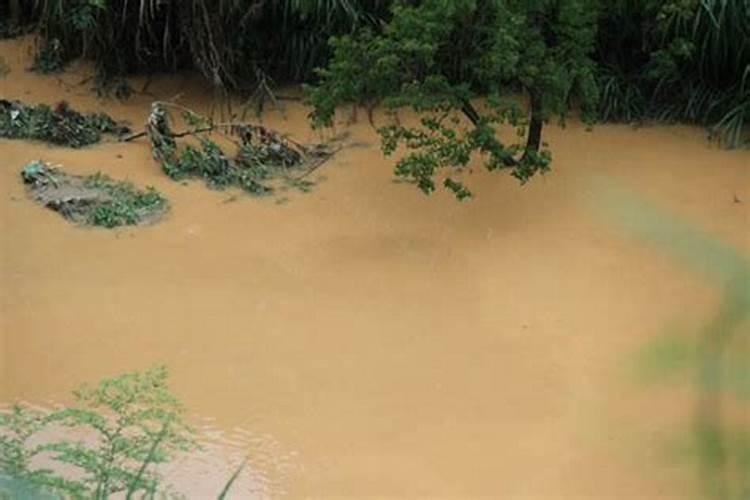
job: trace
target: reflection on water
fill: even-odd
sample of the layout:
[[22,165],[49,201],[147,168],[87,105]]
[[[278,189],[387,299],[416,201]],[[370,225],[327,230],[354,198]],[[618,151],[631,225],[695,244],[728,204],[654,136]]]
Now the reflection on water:
[[270,435],[258,435],[246,429],[236,428],[225,430],[217,428],[212,419],[205,419],[195,425],[201,449],[196,452],[179,456],[171,463],[163,467],[161,471],[167,483],[175,485],[175,490],[191,498],[216,498],[229,479],[247,458],[246,464],[232,485],[230,498],[241,498],[256,499],[277,498],[286,494],[285,483],[299,466],[298,453],[287,449]]

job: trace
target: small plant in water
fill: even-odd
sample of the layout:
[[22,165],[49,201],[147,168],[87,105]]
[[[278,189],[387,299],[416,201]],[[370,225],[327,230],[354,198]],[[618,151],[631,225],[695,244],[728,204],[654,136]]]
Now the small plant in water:
[[[0,479],[4,476],[15,483],[64,497],[104,499],[115,495],[126,498],[151,498],[168,494],[168,488],[155,470],[155,465],[168,462],[178,451],[189,451],[197,448],[193,432],[184,421],[182,408],[167,386],[166,368],[160,367],[141,372],[133,372],[106,379],[94,386],[84,386],[74,392],[76,405],[49,413],[18,405],[0,413]],[[74,435],[87,436],[86,442],[68,436],[36,443],[43,431],[68,429]],[[37,457],[53,464],[46,468],[35,465]],[[0,481],[0,492],[4,483]]]

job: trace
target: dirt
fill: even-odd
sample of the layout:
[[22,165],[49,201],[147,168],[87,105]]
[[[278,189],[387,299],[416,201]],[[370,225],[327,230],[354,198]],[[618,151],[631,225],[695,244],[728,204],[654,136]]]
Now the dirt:
[[[694,469],[674,451],[691,423],[693,402],[689,385],[645,386],[632,374],[635,353],[667,331],[687,334],[714,314],[721,289],[606,219],[597,203],[597,179],[608,178],[750,257],[750,150],[723,151],[708,142],[704,130],[682,126],[597,125],[592,131],[571,119],[564,130],[552,123],[544,132],[554,155],[551,173],[521,187],[512,177],[475,170],[467,179],[477,197],[461,204],[443,192],[426,198],[410,185],[392,183],[393,159],[385,159],[367,119],[348,126],[344,115],[333,132],[310,131],[304,106],[287,102],[285,109],[268,111],[260,122],[307,144],[346,130],[360,147],[346,148],[315,172],[326,177],[310,195],[290,193],[287,204],[243,196],[224,204],[230,194],[170,181],[152,158],[148,141],[103,144],[84,150],[52,148],[40,143],[0,140],[0,370],[0,400],[66,403],[71,388],[116,373],[163,363],[169,367],[175,391],[218,449],[212,456],[176,465],[174,482],[200,499],[216,492],[246,453],[251,464],[238,489],[238,498],[344,498],[683,499],[693,495]],[[155,226],[136,227],[123,232],[80,231],[25,199],[17,168],[36,158],[65,165],[71,174],[84,175],[97,171],[159,189],[170,200],[172,215]],[[53,103],[63,97],[79,110],[103,111],[134,124],[144,123],[153,99],[175,99],[202,113],[211,113],[213,93],[190,75],[154,77],[148,91],[125,102],[101,101],[80,82],[91,73],[84,64],[59,77],[28,74],[28,44],[0,42],[0,50],[13,72],[0,82],[0,98]]]

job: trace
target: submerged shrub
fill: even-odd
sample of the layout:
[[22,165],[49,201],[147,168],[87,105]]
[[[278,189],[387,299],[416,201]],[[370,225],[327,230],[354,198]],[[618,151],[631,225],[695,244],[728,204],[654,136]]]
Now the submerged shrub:
[[75,176],[67,174],[40,161],[34,161],[25,166],[21,173],[22,178],[33,198],[45,206],[56,211],[73,222],[109,228],[151,222],[159,218],[167,209],[167,202],[154,188],[148,187],[144,190],[139,189],[130,183],[114,180],[100,173],[88,176]]
[[53,144],[79,148],[100,142],[103,134],[121,135],[129,131],[126,125],[117,122],[109,116],[103,113],[81,113],[74,110],[64,101],[59,103],[54,109],[44,104],[29,106],[17,101],[0,100],[0,138],[40,140]]
[[[173,179],[202,178],[210,188],[221,189],[231,186],[236,186],[253,195],[269,194],[274,191],[273,181],[280,180],[292,187],[310,186],[297,181],[330,157],[333,153],[327,147],[319,145],[309,148],[286,139],[277,133],[262,126],[245,123],[216,124],[207,118],[181,107],[184,121],[191,128],[186,132],[176,133],[172,131],[166,103],[153,103],[146,129],[151,143],[153,156],[161,165],[163,172]],[[206,133],[219,133],[227,142],[236,146],[234,154],[230,154],[215,141],[207,137]],[[189,143],[179,149],[175,138],[189,136],[197,140],[199,147]],[[296,169],[297,176],[292,175]]]

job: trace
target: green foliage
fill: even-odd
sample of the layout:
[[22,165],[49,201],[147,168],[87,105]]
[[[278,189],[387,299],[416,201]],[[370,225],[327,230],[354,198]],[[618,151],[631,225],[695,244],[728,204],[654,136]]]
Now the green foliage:
[[605,0],[602,4],[597,50],[600,84],[603,88],[600,115],[603,119],[627,121],[650,119],[665,121],[686,121],[708,126],[713,136],[729,147],[741,146],[746,140],[745,129],[750,119],[750,4],[744,0]]
[[[91,58],[97,66],[96,86],[125,98],[130,91],[122,77],[132,73],[190,68],[199,70],[212,84],[225,89],[268,92],[273,82],[314,81],[314,67],[326,67],[320,83],[329,93],[315,97],[316,121],[323,121],[342,101],[370,105],[404,92],[403,85],[416,82],[419,88],[428,77],[445,77],[452,96],[458,84],[466,84],[472,95],[491,95],[501,90],[537,91],[542,101],[542,119],[567,111],[572,97],[585,114],[591,116],[599,87],[601,95],[598,117],[606,121],[677,120],[705,124],[725,146],[743,145],[750,109],[747,77],[750,61],[750,6],[746,0],[285,0],[266,2],[255,0],[36,0],[40,39],[36,69],[55,72],[73,57]],[[27,8],[23,19],[28,22],[31,12]],[[449,97],[438,92],[437,100]],[[328,79],[339,85],[325,85]],[[424,95],[429,89],[416,89]]]
[[44,104],[29,106],[19,102],[13,102],[0,99],[0,138],[41,140],[53,144],[79,148],[100,142],[103,134],[119,135],[129,130],[124,125],[116,122],[110,117],[103,113],[80,113],[69,107],[67,103],[61,102],[53,109]]
[[[333,56],[330,64],[319,72],[320,84],[307,88],[314,126],[331,126],[336,108],[348,103],[371,106],[380,103],[393,112],[408,107],[424,115],[417,126],[396,122],[380,129],[384,152],[391,155],[401,144],[410,151],[396,164],[396,175],[416,183],[427,194],[434,189],[434,176],[444,169],[460,170],[478,155],[487,169],[512,168],[513,175],[523,182],[548,168],[550,157],[541,140],[542,124],[553,115],[564,117],[575,101],[587,119],[592,116],[597,99],[594,62],[588,57],[595,47],[595,4],[586,0],[515,2],[488,0],[426,0],[418,3],[395,2],[390,22],[376,33],[369,29],[332,39]],[[497,126],[508,124],[522,131],[518,141],[506,144],[498,138]],[[462,200],[471,193],[448,173],[442,183]],[[521,90],[529,97],[529,112],[521,112],[517,104],[501,96]],[[473,103],[482,98],[483,102],[476,109]],[[459,118],[462,113],[470,124]]]
[[[160,163],[163,170],[171,179],[202,178],[210,188],[219,189],[236,186],[253,195],[271,194],[275,190],[271,184],[278,179],[285,181],[289,186],[307,189],[309,185],[290,175],[293,170],[304,166],[308,156],[306,148],[291,142],[265,127],[247,124],[214,124],[208,119],[192,111],[183,109],[183,120],[190,128],[189,132],[176,135],[172,132],[168,113],[165,108],[166,104],[154,103],[147,128],[154,156]],[[236,151],[232,156],[205,134],[209,132],[218,132],[225,129],[227,134],[222,134],[227,141],[234,144]],[[197,139],[199,147],[188,144],[179,149],[174,137],[186,135],[192,136]],[[324,155],[319,158],[324,158],[331,155]]]
[[[19,406],[0,412],[0,473],[35,487],[67,497],[105,499],[115,494],[130,498],[135,496],[151,498],[166,491],[166,487],[153,466],[168,462],[176,452],[194,450],[196,446],[192,430],[184,423],[182,407],[167,388],[167,374],[165,368],[156,368],[141,372],[133,372],[106,379],[94,386],[84,386],[75,392],[76,406],[49,412],[43,412]],[[51,428],[70,429],[74,435],[95,436],[95,440],[80,441],[64,437],[32,445],[32,438]],[[47,455],[55,464],[67,466],[65,478],[59,469],[41,469],[33,467],[32,460],[37,455]]]
[[85,179],[84,186],[100,190],[107,194],[108,198],[93,206],[87,217],[88,223],[95,226],[102,226],[110,228],[126,225],[134,225],[140,223],[147,215],[164,210],[167,202],[155,188],[149,186],[144,190],[140,190],[130,183],[114,180],[103,174],[98,173]]
[[202,177],[211,188],[221,189],[235,184],[251,194],[262,195],[271,192],[272,188],[261,183],[272,176],[271,169],[274,165],[266,165],[253,161],[258,155],[252,146],[242,146],[236,160],[229,159],[215,142],[202,136],[199,140],[201,146],[200,149],[188,144],[174,161],[162,161],[162,166],[165,173],[175,180],[192,177]]
[[0,474],[0,500],[13,500],[22,499],[45,500],[59,500],[59,496],[25,480]]
[[38,0],[43,51],[52,43],[59,43],[62,63],[76,57],[92,58],[96,64],[100,87],[115,78],[134,72],[186,68],[198,68],[212,84],[235,89],[249,89],[269,77],[275,80],[297,80],[309,77],[313,68],[324,62],[328,55],[327,40],[331,35],[350,31],[360,24],[373,23],[377,13],[383,10],[384,0],[289,0],[266,2],[254,0],[55,0]]
[[63,50],[62,45],[59,39],[54,39],[50,40],[46,40],[37,49],[31,69],[34,71],[44,74],[57,73],[63,71],[67,63]]
[[114,180],[100,173],[88,176],[76,176],[70,175],[41,161],[32,161],[21,170],[21,177],[35,199],[49,208],[53,209],[74,222],[111,228],[127,225],[133,225],[154,220],[168,209],[167,201],[152,186],[142,190],[128,182]]
[[0,428],[4,429],[4,433],[0,437],[0,470],[7,474],[14,476],[19,476],[29,468],[31,460],[35,454],[35,450],[26,449],[29,438],[45,426],[47,422],[46,415],[38,411],[14,406],[8,411],[0,414]]

